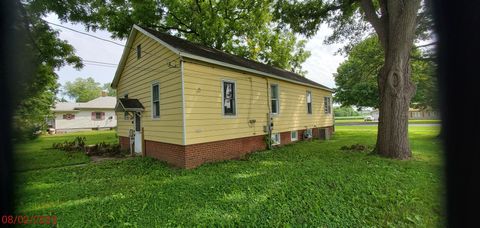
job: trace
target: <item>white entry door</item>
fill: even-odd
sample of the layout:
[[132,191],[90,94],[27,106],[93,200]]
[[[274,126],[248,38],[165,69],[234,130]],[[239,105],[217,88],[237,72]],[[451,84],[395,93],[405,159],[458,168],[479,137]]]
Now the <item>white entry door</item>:
[[142,151],[142,144],[141,125],[141,118],[140,113],[135,113],[134,123],[135,127],[134,140],[134,152],[137,153],[141,153]]

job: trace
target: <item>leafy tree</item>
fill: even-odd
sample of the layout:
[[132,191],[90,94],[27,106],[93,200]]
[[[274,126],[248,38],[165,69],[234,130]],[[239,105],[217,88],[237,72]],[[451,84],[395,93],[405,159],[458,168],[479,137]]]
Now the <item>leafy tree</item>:
[[34,136],[34,132],[45,127],[45,120],[52,115],[51,108],[55,101],[58,87],[55,69],[68,64],[78,68],[83,66],[80,58],[74,54],[74,48],[66,42],[58,38],[58,32],[50,28],[41,18],[42,15],[37,13],[27,4],[17,3],[18,14],[19,16],[17,25],[15,29],[19,31],[25,31],[25,41],[20,49],[25,50],[23,61],[24,69],[28,77],[19,77],[15,79],[18,85],[18,89],[14,92],[18,98],[14,103],[16,107],[13,117],[14,131],[14,137],[18,140]]
[[341,107],[335,107],[334,110],[334,114],[336,117],[351,116],[360,116],[360,113],[356,111],[350,106],[345,106]]
[[383,51],[383,64],[377,77],[379,96],[379,119],[377,139],[375,150],[380,155],[401,159],[407,159],[411,157],[411,151],[408,139],[408,110],[411,100],[415,93],[415,85],[411,79],[411,70],[410,56],[415,39],[424,39],[430,35],[432,21],[428,10],[420,0],[399,1],[395,0],[353,0],[349,1],[339,0],[307,0],[303,1],[293,0],[279,0],[276,5],[275,16],[281,23],[297,32],[310,36],[316,33],[321,23],[325,22],[334,29],[333,34],[327,39],[327,43],[347,40],[351,41],[344,50],[346,51],[364,38],[366,33],[376,33]]
[[100,96],[100,95],[102,91],[102,86],[101,88],[100,83],[97,82],[92,78],[90,77],[85,79],[81,78],[77,78],[74,82],[66,82],[64,86],[64,90],[65,95],[69,96],[70,98],[75,99],[76,102],[86,102],[94,99]]
[[217,1],[182,0],[166,0],[162,1],[154,0],[134,1],[118,0],[120,1],[87,0],[81,1],[67,0],[60,3],[48,0],[29,0],[40,13],[54,12],[64,21],[80,22],[86,25],[87,29],[105,29],[113,33],[113,37],[126,38],[129,34],[133,24],[149,27],[198,43],[250,59],[269,64],[281,68],[303,74],[305,74],[300,65],[310,56],[310,52],[304,50],[305,41],[299,41],[289,28],[279,28],[272,18],[273,1],[241,0]]
[[105,91],[107,91],[107,95],[110,96],[116,96],[116,90],[112,88],[111,87],[110,83],[106,83],[104,84],[102,89]]
[[[358,107],[371,107],[378,108],[379,104],[379,95],[377,77],[383,64],[383,58],[384,54],[376,36],[371,36],[353,47],[349,53],[348,59],[338,66],[337,72],[334,76],[337,87],[334,99],[343,105],[354,105]],[[423,53],[417,49],[411,52],[412,60],[412,82],[416,85],[417,89],[415,96],[411,100],[413,106],[422,108],[429,107],[437,107],[435,98],[436,90],[436,79],[434,75],[435,64],[429,59],[425,59]]]

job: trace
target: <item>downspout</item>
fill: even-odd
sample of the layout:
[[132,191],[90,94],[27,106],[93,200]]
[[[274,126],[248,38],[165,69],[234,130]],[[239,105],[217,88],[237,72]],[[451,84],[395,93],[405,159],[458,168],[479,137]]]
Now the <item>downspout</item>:
[[272,142],[271,138],[272,134],[271,123],[270,119],[271,113],[270,103],[269,82],[267,77],[264,77],[265,81],[266,81],[266,85],[267,101],[266,103],[268,108],[267,119],[266,129],[267,131],[267,136],[268,138],[264,141],[266,141],[267,147],[268,149],[272,149]]
[[186,115],[185,96],[184,77],[184,62],[183,57],[180,56],[180,61],[181,79],[181,87],[182,105],[182,127],[183,125],[182,132],[182,143],[185,147],[186,143]]

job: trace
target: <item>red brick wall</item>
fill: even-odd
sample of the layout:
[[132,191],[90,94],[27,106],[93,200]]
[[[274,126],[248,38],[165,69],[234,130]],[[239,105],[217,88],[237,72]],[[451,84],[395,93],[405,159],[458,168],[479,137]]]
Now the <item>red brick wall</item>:
[[119,136],[119,142],[121,149],[129,150],[130,148],[130,141],[128,137],[125,137]]
[[242,156],[252,152],[266,149],[263,135],[259,136],[256,136],[241,138],[212,142],[189,145],[185,147],[186,163],[185,168],[193,168],[198,166],[204,163],[209,162],[233,159],[241,158]]
[[145,156],[152,157],[161,160],[178,167],[185,167],[185,146],[179,145],[153,141],[145,140]]
[[292,143],[291,140],[291,133],[290,131],[288,132],[281,132],[280,135],[281,139],[280,140],[280,144],[283,145],[289,144]]
[[[263,135],[241,138],[204,143],[189,145],[185,146],[173,144],[145,140],[145,155],[151,157],[167,162],[172,165],[183,168],[194,168],[204,163],[240,158],[245,155],[255,151],[265,150],[266,146],[264,140],[264,135]],[[281,145],[284,145],[292,143],[290,139],[290,131],[280,133],[281,141]],[[119,141],[122,148],[127,149],[129,148],[129,141],[128,137],[119,137]],[[318,128],[312,129],[313,137],[318,139],[319,135]],[[298,130],[298,141],[303,141],[303,130]],[[327,127],[332,131],[333,131],[333,127]]]

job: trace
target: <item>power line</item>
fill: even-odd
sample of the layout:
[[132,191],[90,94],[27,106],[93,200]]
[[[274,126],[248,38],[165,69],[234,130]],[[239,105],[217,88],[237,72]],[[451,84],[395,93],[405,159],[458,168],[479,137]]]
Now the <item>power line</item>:
[[82,59],[82,62],[93,63],[108,65],[112,65],[116,66],[119,64],[114,63],[100,62],[101,61],[86,60]]
[[[44,20],[42,20],[49,24],[63,28],[80,34],[89,36],[93,38],[101,40],[107,42],[112,43],[119,46],[125,47],[127,46],[113,41],[96,36],[88,33],[76,30],[72,28],[71,28],[58,24]],[[143,50],[141,50],[141,52],[146,54],[150,54],[150,53]],[[130,47],[131,50],[134,50],[134,48]]]
[[125,45],[119,43],[106,39],[100,37],[84,32],[79,31],[62,25],[54,23],[44,20],[46,23],[63,28],[71,31],[75,32],[92,37],[106,42],[112,43],[119,46],[125,47]]
[[97,64],[93,63],[83,63],[86,65],[97,66],[102,67],[117,68],[116,66],[110,65]]

